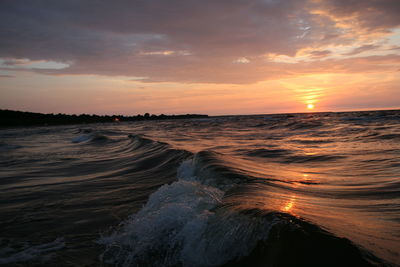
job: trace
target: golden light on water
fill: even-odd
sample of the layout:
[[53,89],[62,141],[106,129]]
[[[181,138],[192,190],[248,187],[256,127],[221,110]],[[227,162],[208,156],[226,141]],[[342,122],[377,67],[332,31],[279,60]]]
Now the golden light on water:
[[285,204],[282,208],[281,210],[285,212],[290,212],[292,209],[295,203],[296,196],[295,198],[295,196],[291,196],[290,200],[287,202]]

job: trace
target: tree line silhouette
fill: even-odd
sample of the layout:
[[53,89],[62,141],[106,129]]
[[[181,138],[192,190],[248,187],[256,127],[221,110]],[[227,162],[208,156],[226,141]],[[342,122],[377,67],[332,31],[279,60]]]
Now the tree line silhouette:
[[102,123],[132,121],[157,120],[176,119],[205,118],[209,115],[195,114],[173,115],[157,115],[146,113],[142,115],[141,114],[134,116],[112,115],[92,115],[86,114],[74,115],[60,114],[62,113],[54,114],[48,114],[7,110],[0,110],[0,127],[21,126],[46,125],[78,124],[97,123]]

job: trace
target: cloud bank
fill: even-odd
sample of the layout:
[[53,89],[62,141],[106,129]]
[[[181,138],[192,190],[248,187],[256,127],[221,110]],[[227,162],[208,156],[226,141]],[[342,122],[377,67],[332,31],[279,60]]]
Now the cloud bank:
[[[390,72],[399,69],[399,50],[388,50],[390,43],[388,37],[400,24],[400,2],[396,0],[256,0],[119,0],[115,1],[97,0],[40,0],[34,1],[12,0],[1,0],[0,5],[0,57],[6,62],[32,61],[49,62],[40,68],[31,68],[32,71],[55,75],[68,74],[91,74],[111,76],[124,76],[140,78],[144,82],[227,83],[250,83],[308,73],[378,71]],[[51,68],[52,62],[62,64],[64,68]],[[10,64],[1,64],[1,69],[6,70],[10,68]],[[283,56],[294,62],[279,61]]]

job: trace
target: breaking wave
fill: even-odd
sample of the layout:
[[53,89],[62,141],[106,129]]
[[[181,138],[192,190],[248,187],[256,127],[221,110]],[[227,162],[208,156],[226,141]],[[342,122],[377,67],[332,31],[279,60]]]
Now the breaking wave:
[[[110,233],[104,234],[98,242],[106,248],[101,256],[103,262],[120,266],[249,266],[287,264],[308,265],[312,264],[327,265],[347,264],[369,266],[383,264],[380,260],[367,251],[344,238],[339,238],[315,225],[294,216],[274,210],[254,208],[244,208],[236,205],[232,200],[243,185],[250,184],[261,179],[241,173],[239,168],[232,167],[225,159],[224,155],[210,151],[201,151],[183,162],[178,169],[178,180],[162,186],[150,196],[147,202],[140,211],[132,215]],[[142,139],[143,143],[153,143],[148,139]],[[291,243],[295,249],[287,246]],[[338,258],[338,254],[346,255]]]

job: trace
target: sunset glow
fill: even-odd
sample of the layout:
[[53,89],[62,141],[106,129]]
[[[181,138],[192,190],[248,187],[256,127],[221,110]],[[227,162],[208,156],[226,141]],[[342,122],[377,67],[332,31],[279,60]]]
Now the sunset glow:
[[0,263],[9,266],[216,266],[400,266],[400,0],[0,0],[0,150],[1,222]]
[[204,113],[212,115],[301,112],[315,109],[314,105],[318,102],[318,111],[393,109],[400,107],[399,87],[400,81],[400,32],[399,3],[393,0],[373,1],[356,0],[351,5],[339,0],[261,1],[208,1],[204,2],[124,1],[93,6],[89,2],[59,1],[24,2],[4,0],[0,4],[0,108],[51,113],[135,114],[149,112],[157,114],[186,113]]

